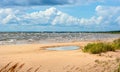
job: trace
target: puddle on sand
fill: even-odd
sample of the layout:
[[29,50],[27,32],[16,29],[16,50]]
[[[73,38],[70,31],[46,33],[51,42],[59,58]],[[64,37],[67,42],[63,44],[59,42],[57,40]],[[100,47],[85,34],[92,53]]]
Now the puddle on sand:
[[56,47],[46,48],[46,50],[50,50],[57,51],[63,51],[66,50],[64,51],[71,50],[76,50],[80,48],[79,46],[62,46],[60,47]]

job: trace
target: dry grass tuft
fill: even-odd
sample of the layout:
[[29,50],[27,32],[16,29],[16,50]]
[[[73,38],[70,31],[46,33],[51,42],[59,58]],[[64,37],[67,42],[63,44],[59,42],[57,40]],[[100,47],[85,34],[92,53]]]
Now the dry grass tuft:
[[[4,66],[1,68],[0,67],[0,72],[21,72],[22,69],[25,65],[25,63],[19,64],[21,63],[14,63],[10,62]],[[41,68],[39,67],[37,68],[33,71],[32,71],[33,69],[33,67],[28,68],[26,71],[23,72],[38,72],[38,70]]]

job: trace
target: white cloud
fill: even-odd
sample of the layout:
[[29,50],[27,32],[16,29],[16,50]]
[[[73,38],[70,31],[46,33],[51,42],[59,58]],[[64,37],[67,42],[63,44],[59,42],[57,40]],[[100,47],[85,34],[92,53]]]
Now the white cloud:
[[0,24],[12,24],[27,25],[38,25],[42,26],[47,25],[52,26],[56,25],[54,26],[72,26],[70,27],[75,26],[90,27],[91,27],[91,28],[96,26],[99,27],[104,27],[114,25],[120,25],[120,16],[119,11],[120,13],[120,7],[116,7],[102,6],[101,7],[100,5],[96,7],[95,12],[96,10],[96,15],[93,16],[89,18],[78,18],[71,16],[66,13],[64,13],[60,11],[53,7],[49,8],[44,11],[38,11],[30,13],[26,13],[20,14],[19,12],[21,11],[10,9],[0,9]]
[[44,11],[35,12],[28,14],[27,14],[23,16],[25,17],[21,18],[25,20],[23,22],[29,21],[29,23],[23,23],[25,24],[44,24],[59,25],[65,25],[63,26],[68,25],[66,26],[74,25],[72,26],[77,25],[79,25],[77,26],[82,25],[87,25],[96,24],[100,24],[100,22],[101,22],[103,18],[100,16],[98,17],[94,16],[89,19],[81,18],[77,18],[69,15],[60,11],[53,7],[48,9],[47,9]]
[[63,13],[58,11],[58,12],[51,23],[53,25],[58,25],[56,24],[62,25],[66,24],[67,25],[72,25],[77,23],[78,25],[78,20],[80,20],[76,18],[68,15],[69,14]]
[[23,18],[24,21],[22,22],[25,22],[29,20],[29,23],[32,24],[48,24],[49,23],[50,25],[51,20],[54,19],[55,16],[59,14],[60,13],[58,13],[56,8],[52,7],[53,8],[46,9],[45,11],[41,11],[35,12],[28,14],[24,15]]
[[11,20],[11,19],[15,17],[12,15],[7,15],[9,16],[5,16],[7,17],[3,19],[2,23],[5,24]]
[[119,14],[120,10],[120,7],[118,6],[113,7],[111,6],[100,6],[100,5],[96,7],[96,10],[97,14],[105,17],[108,16],[106,17],[111,17],[117,15],[115,14]]
[[101,16],[103,18],[103,22],[101,23],[106,24],[111,24],[111,23],[115,24],[115,22],[118,16],[120,16],[120,12],[119,14],[120,10],[120,7],[118,6],[113,6],[115,7],[109,6],[97,6],[96,9],[97,16]]
[[18,19],[19,20],[18,16],[17,18],[16,15],[18,11],[19,10],[16,10],[14,12],[14,10],[10,8],[5,8],[7,9],[0,9],[0,23],[3,24],[9,24],[13,22],[15,23]]
[[100,24],[102,22],[103,18],[104,17],[99,16],[99,17],[92,16],[94,17],[92,17],[89,19],[82,18],[80,21],[80,24],[82,24],[85,25],[83,24],[88,25],[93,25]]
[[119,18],[118,16],[116,20],[114,21],[118,22],[116,23],[120,25],[120,15]]

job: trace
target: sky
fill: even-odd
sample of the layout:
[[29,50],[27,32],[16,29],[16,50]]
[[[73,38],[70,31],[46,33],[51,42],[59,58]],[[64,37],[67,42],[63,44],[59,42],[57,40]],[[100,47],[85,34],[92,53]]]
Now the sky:
[[120,30],[120,0],[1,0],[0,3],[0,29],[1,33],[3,31],[109,31]]

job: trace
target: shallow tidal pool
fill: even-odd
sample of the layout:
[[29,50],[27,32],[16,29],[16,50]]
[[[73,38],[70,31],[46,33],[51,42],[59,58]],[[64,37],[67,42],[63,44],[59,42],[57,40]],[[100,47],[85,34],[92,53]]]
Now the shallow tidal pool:
[[72,50],[76,50],[80,48],[79,46],[59,46],[61,47],[56,47],[46,48],[46,50],[50,50],[57,51],[63,51]]

